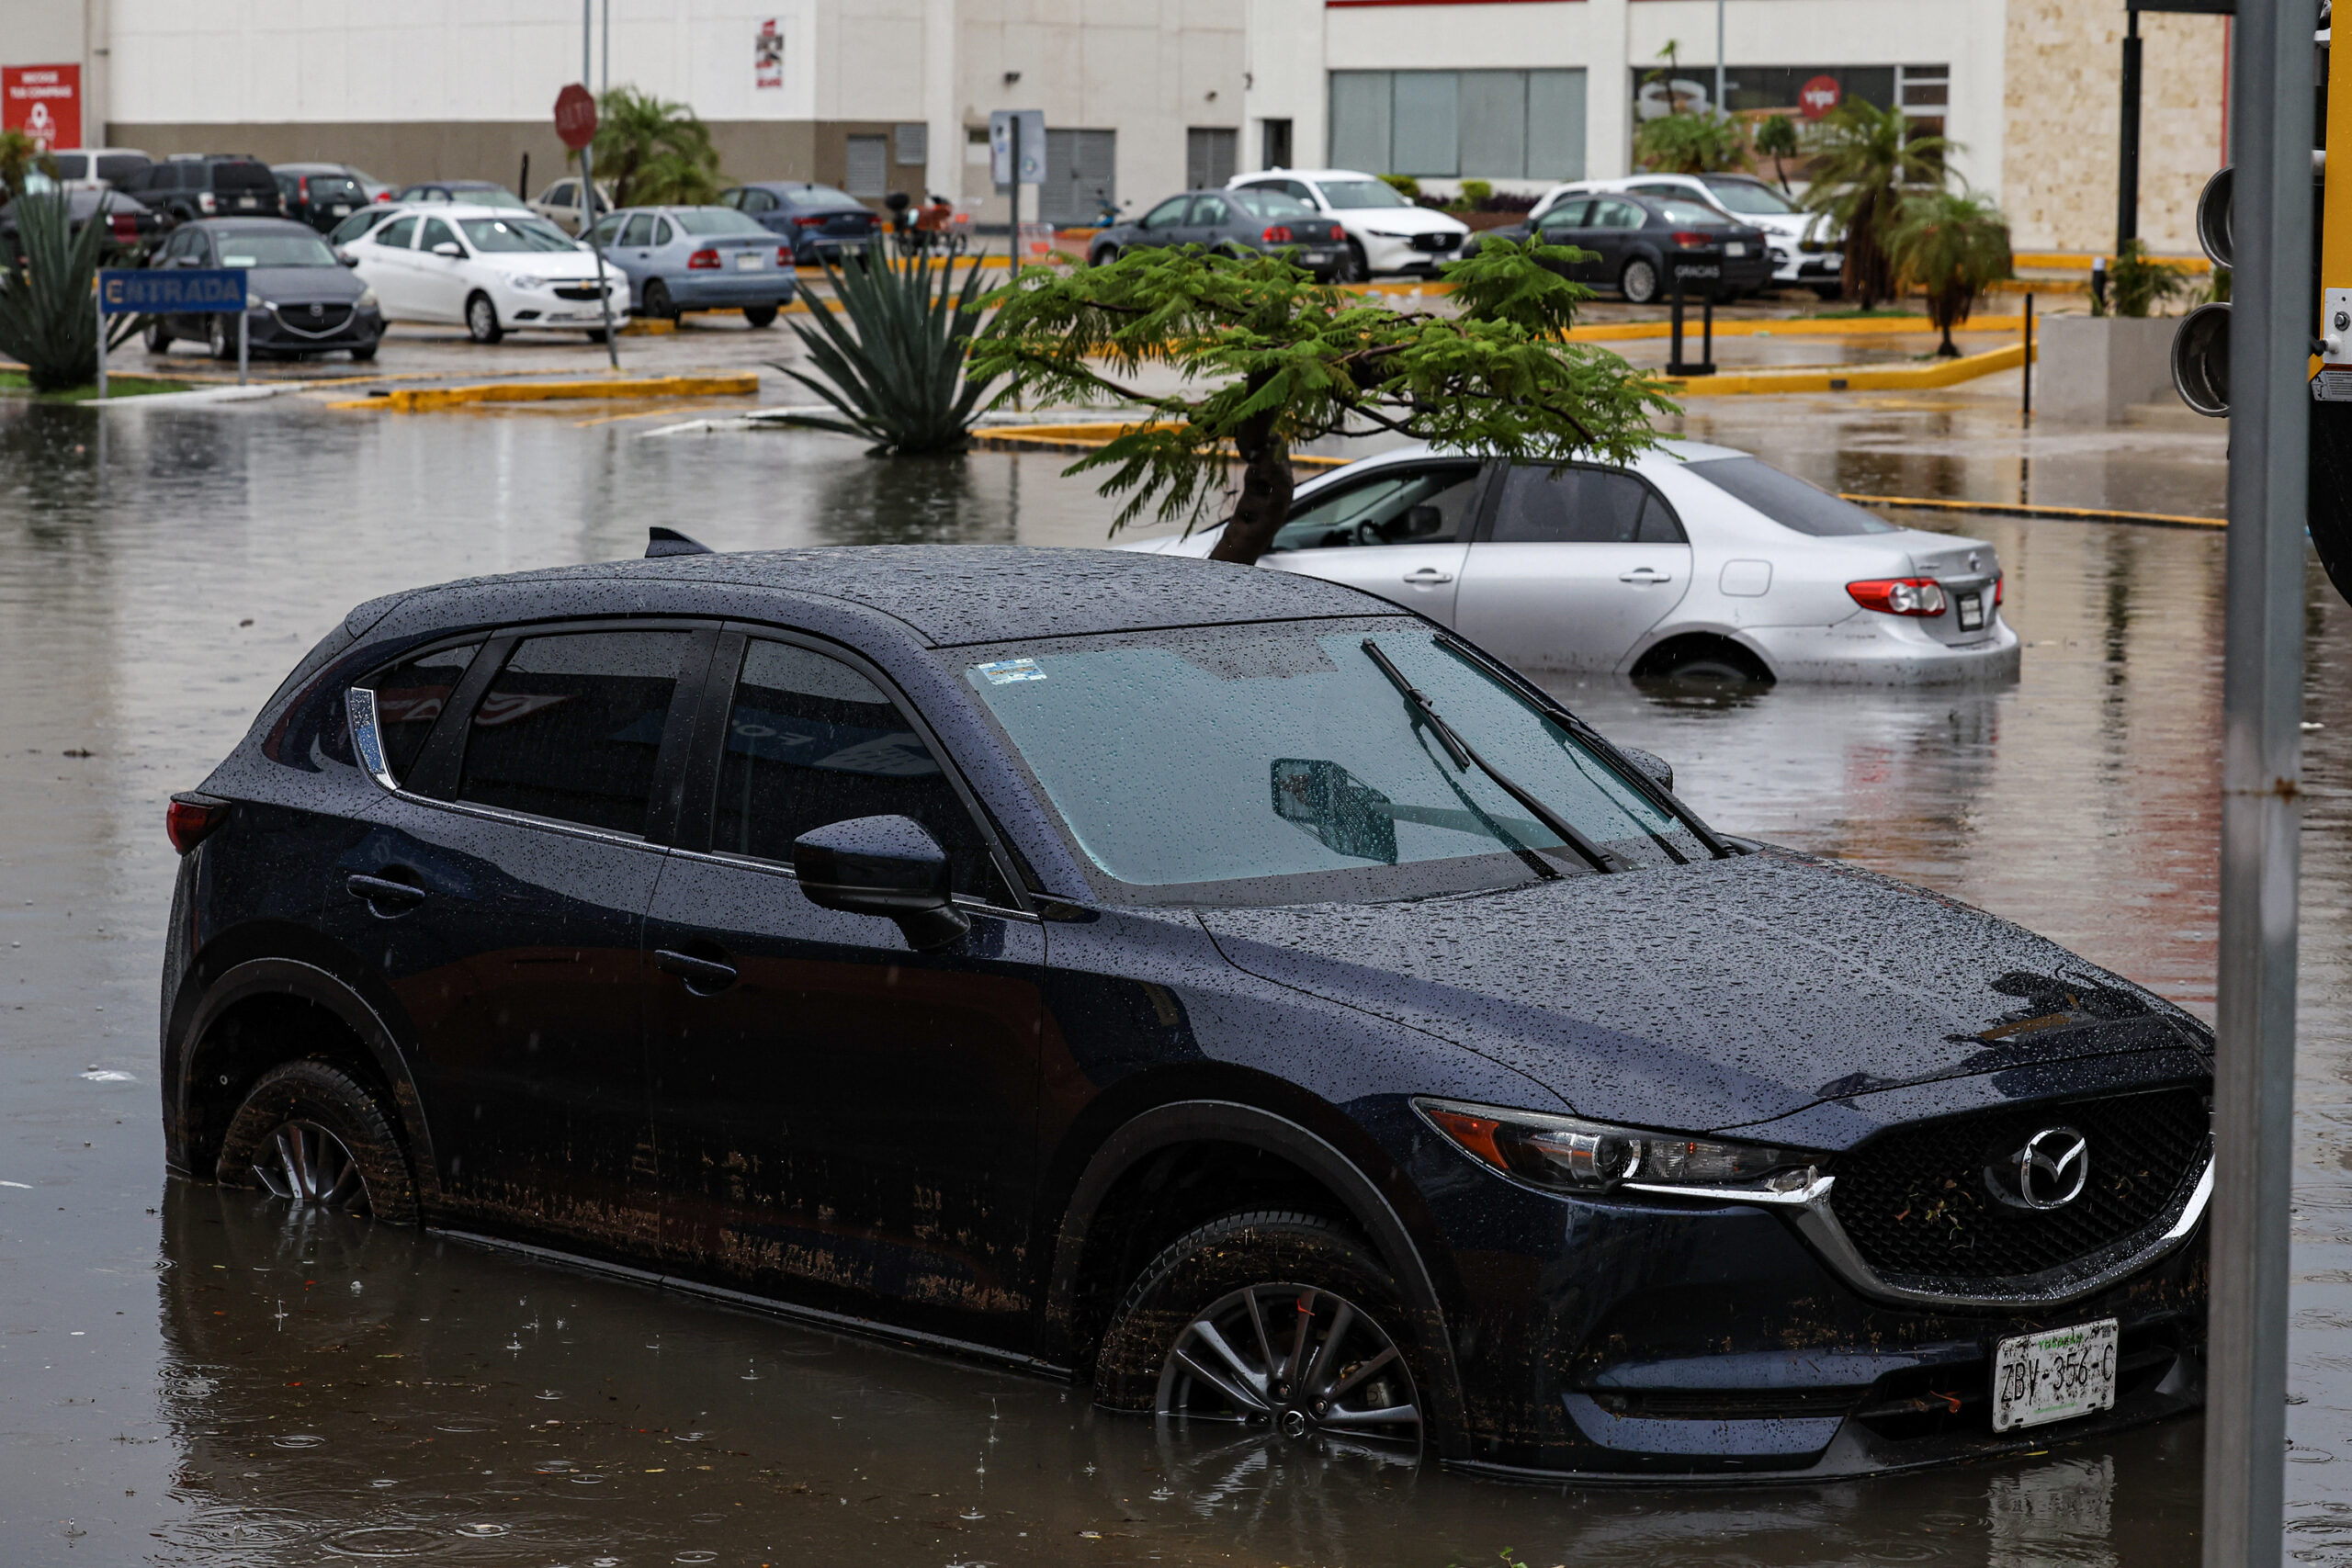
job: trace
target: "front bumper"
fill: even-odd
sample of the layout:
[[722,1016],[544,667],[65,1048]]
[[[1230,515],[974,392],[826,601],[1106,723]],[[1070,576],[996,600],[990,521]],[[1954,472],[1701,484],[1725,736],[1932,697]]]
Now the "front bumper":
[[[539,289],[524,289],[502,281],[491,288],[492,298],[502,322],[512,327],[601,328],[605,318],[604,308],[594,294],[594,279],[560,281]],[[616,325],[627,319],[632,308],[632,292],[628,276],[616,267],[607,270],[606,278],[611,293],[611,315]]]
[[1771,254],[1773,282],[1790,285],[1817,285],[1839,282],[1842,276],[1843,252],[1819,252],[1786,251],[1777,248]]
[[381,338],[385,323],[376,309],[349,310],[340,305],[330,305],[316,321],[309,316],[307,304],[278,303],[267,309],[253,307],[246,313],[249,349],[282,352],[322,352],[368,346]]
[[752,272],[709,271],[669,276],[663,279],[675,304],[683,309],[729,309],[769,304],[782,306],[794,298],[795,279],[791,273],[770,266]]
[[1426,249],[1415,242],[1419,237],[1392,238],[1358,233],[1356,237],[1364,251],[1367,268],[1372,274],[1395,273],[1434,275],[1437,269],[1462,258],[1465,236],[1453,238],[1454,243],[1442,249]]

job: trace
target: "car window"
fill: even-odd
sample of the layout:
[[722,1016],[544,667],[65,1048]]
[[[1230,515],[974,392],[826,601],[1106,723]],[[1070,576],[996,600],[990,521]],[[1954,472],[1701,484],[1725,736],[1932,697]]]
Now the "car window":
[[649,243],[656,247],[668,246],[675,237],[675,231],[670,220],[666,219],[656,220],[652,239]]
[[1589,198],[1571,197],[1563,200],[1541,218],[1541,226],[1546,233],[1555,229],[1566,230],[1585,227],[1593,204]]
[[1608,230],[1631,230],[1642,228],[1647,220],[1648,214],[1643,208],[1632,202],[1602,199],[1596,201],[1585,227]]
[[811,185],[793,190],[792,198],[797,205],[842,207],[862,209],[864,204],[842,189],[817,185]]
[[949,852],[957,891],[1003,903],[1005,893],[983,839],[939,763],[891,698],[847,663],[797,645],[755,638],[749,642],[731,705],[713,822],[715,850],[788,863],[797,836],[834,822],[874,815],[903,815],[922,822]]
[[1160,230],[1175,227],[1182,223],[1189,205],[1189,197],[1179,197],[1163,201],[1149,211],[1140,221],[1139,226],[1147,230]]
[[56,168],[58,177],[64,180],[74,180],[86,177],[88,160],[87,155],[75,153],[52,153],[51,157]]
[[457,235],[447,223],[437,218],[425,219],[417,249],[427,252],[443,243],[458,243]]
[[309,179],[309,199],[315,203],[358,202],[365,199],[356,182],[340,175],[311,175]]
[[573,206],[576,202],[577,188],[571,181],[562,181],[550,186],[542,198],[544,204],[553,206]]
[[609,247],[616,243],[616,235],[628,220],[624,215],[613,214],[599,220],[590,230],[588,237],[592,243],[600,247]]
[[217,191],[270,191],[276,189],[276,177],[266,164],[249,162],[222,162],[211,165],[212,186]]
[[455,689],[479,650],[480,644],[438,649],[404,660],[356,683],[375,694],[379,743],[395,782],[405,780]]
[[1508,469],[1501,479],[1487,539],[1493,543],[1681,543],[1680,525],[1642,481],[1626,472],[1577,466],[1553,467],[1521,463]]
[[1331,180],[1322,182],[1321,187],[1329,208],[1341,210],[1410,207],[1414,204],[1384,181],[1368,180]]
[[618,243],[632,247],[650,245],[654,220],[650,215],[638,214],[629,217]]
[[754,214],[775,210],[778,205],[778,198],[771,192],[757,190],[743,192],[741,207],[744,211]]
[[1732,212],[1744,215],[1785,215],[1799,211],[1793,204],[1769,186],[1752,180],[1700,176],[1713,199]]
[[458,220],[458,225],[475,251],[482,253],[568,253],[576,249],[575,241],[541,219],[518,215],[503,219],[470,219]]
[[1193,198],[1187,221],[1190,226],[1223,226],[1230,220],[1228,205],[1222,197],[1214,196],[1201,196]]
[[1725,221],[1724,215],[1713,209],[1692,200],[1660,200],[1657,206],[1660,216],[1668,223],[1685,226],[1723,226]]
[[1473,465],[1450,465],[1437,468],[1393,469],[1310,498],[1295,509],[1269,548],[1276,551],[1409,543],[1442,543],[1462,539],[1479,470]]
[[1856,505],[1753,457],[1740,457],[1696,460],[1686,464],[1683,471],[1707,480],[1774,521],[1799,533],[1817,536],[1837,536],[1893,532],[1895,526]]
[[523,640],[476,706],[468,728],[458,799],[628,834],[643,834],[666,720],[690,640],[686,632],[632,631],[561,634]]
[[1314,217],[1314,209],[1299,199],[1283,191],[1261,188],[1250,188],[1230,193],[1232,200],[1238,206],[1261,218],[1272,220]]
[[1310,187],[1303,182],[1295,180],[1280,181],[1279,188],[1305,204],[1312,205],[1314,200],[1313,193]]
[[220,235],[222,265],[232,267],[292,267],[334,266],[339,265],[324,242],[313,233],[242,232],[232,231]]
[[765,235],[768,231],[761,224],[739,212],[718,208],[703,207],[684,209],[672,214],[672,220],[684,233],[693,236]]

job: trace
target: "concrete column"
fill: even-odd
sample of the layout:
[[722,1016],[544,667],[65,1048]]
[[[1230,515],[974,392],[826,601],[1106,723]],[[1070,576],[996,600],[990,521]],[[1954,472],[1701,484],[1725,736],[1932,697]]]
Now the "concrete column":
[[922,73],[922,112],[929,128],[925,191],[914,194],[919,207],[932,191],[956,197],[963,192],[965,130],[957,101],[957,85],[961,78],[961,63],[958,58],[960,0],[925,0]]
[[1589,58],[1587,83],[1588,111],[1586,178],[1611,178],[1625,175],[1631,170],[1630,0],[1589,0],[1589,7],[1593,43]]

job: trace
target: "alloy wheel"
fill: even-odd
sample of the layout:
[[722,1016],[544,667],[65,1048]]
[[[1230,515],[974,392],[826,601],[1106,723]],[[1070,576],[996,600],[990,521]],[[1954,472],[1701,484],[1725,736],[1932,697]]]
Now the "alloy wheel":
[[1323,1436],[1418,1448],[1423,1423],[1413,1382],[1396,1344],[1369,1313],[1337,1293],[1297,1283],[1265,1283],[1232,1292],[1211,1303],[1178,1335],[1163,1367],[1155,1406],[1160,1417],[1227,1422],[1264,1427],[1292,1438]]
[[370,1212],[365,1179],[350,1150],[334,1133],[313,1122],[291,1121],[281,1125],[258,1149],[251,1170],[257,1180],[275,1196],[298,1205],[357,1213]]
[[1621,292],[1629,303],[1648,304],[1657,298],[1659,285],[1657,266],[1645,258],[1636,257],[1627,263],[1621,278]]
[[503,336],[503,330],[498,321],[495,307],[486,295],[476,293],[469,302],[467,309],[467,320],[469,334],[475,342],[481,344],[496,344]]

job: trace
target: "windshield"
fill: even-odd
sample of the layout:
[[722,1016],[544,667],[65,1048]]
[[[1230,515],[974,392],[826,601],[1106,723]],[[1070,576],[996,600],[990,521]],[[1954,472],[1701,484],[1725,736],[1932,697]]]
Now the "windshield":
[[673,209],[670,215],[678,227],[690,236],[718,236],[741,234],[766,235],[769,231],[756,220],[741,212],[729,209],[709,207]]
[[1732,212],[1742,214],[1785,215],[1798,210],[1792,203],[1768,186],[1753,181],[1736,179],[1703,179],[1704,183],[1714,200]]
[[1331,180],[1318,182],[1329,206],[1335,209],[1351,209],[1410,207],[1414,204],[1385,182],[1374,180]]
[[339,265],[324,242],[315,234],[278,233],[241,233],[231,231],[220,235],[220,265],[229,268],[334,266]]
[[968,660],[963,671],[1058,811],[1078,848],[1102,877],[1147,893],[1146,901],[1270,903],[1388,897],[1513,885],[1548,874],[1581,875],[1589,865],[1479,766],[1461,767],[1363,648],[1370,637],[1470,748],[1584,834],[1638,865],[1671,864],[1661,838],[1690,860],[1706,854],[1689,831],[1554,719],[1453,644],[1418,623],[1385,618],[1349,623],[1259,625],[1011,645]]
[[1284,192],[1253,188],[1238,190],[1228,193],[1237,202],[1256,216],[1266,219],[1308,218],[1314,216],[1314,209],[1299,199]]
[[329,236],[329,243],[339,246],[359,238],[379,224],[383,222],[398,209],[389,207],[362,209],[345,220],[333,230]]
[[465,219],[458,223],[475,250],[484,253],[544,252],[570,252],[577,249],[574,240],[543,220],[519,219]]
[[1815,536],[1839,536],[1898,531],[1894,526],[1861,508],[1749,456],[1691,461],[1685,466],[1689,473],[1701,477],[1776,522],[1797,532]]

